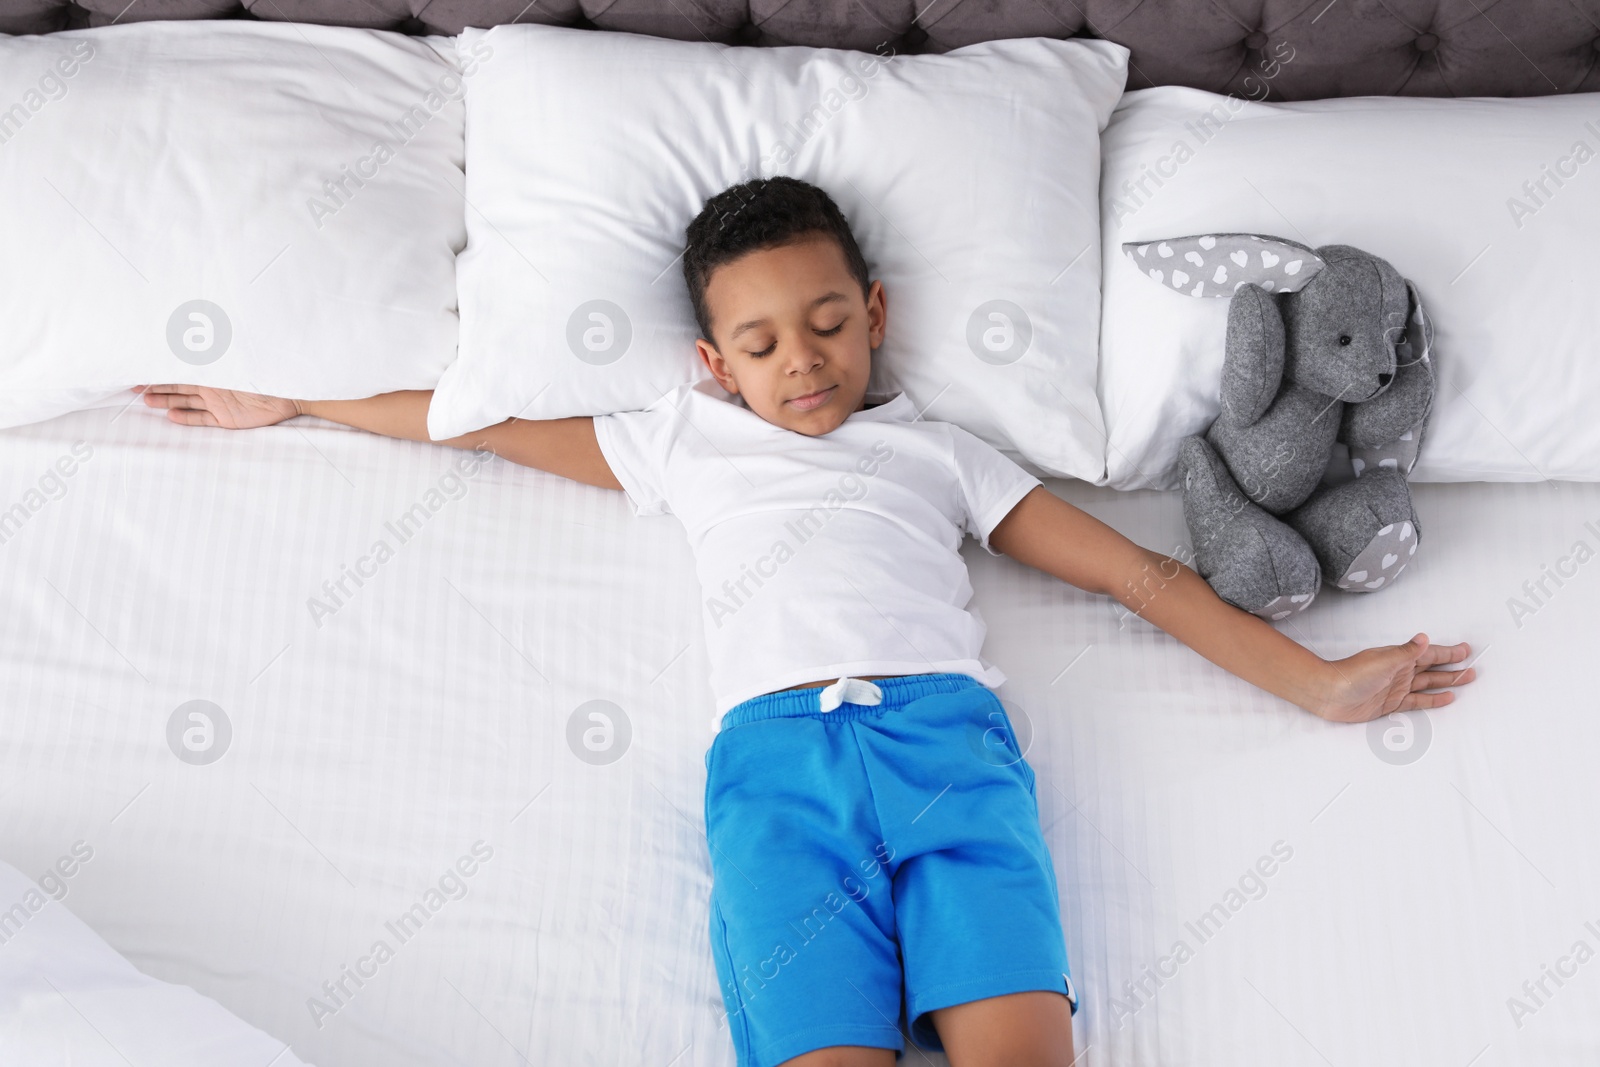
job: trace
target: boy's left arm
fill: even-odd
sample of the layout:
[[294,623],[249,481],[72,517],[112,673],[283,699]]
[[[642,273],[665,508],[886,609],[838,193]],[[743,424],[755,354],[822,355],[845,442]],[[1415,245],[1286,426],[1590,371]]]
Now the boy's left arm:
[[1100,521],[1036,485],[992,531],[988,543],[998,551],[1085,590],[1114,597],[1132,612],[1167,632],[1222,668],[1323,718],[1343,722],[1364,722],[1397,711],[1440,707],[1453,701],[1453,693],[1432,693],[1427,690],[1469,683],[1475,676],[1475,668],[1438,670],[1439,665],[1463,660],[1471,653],[1468,644],[1431,645],[1423,633],[1404,644],[1367,649],[1343,660],[1326,661],[1258,617],[1222,601],[1196,572],[1170,557],[1143,548]]

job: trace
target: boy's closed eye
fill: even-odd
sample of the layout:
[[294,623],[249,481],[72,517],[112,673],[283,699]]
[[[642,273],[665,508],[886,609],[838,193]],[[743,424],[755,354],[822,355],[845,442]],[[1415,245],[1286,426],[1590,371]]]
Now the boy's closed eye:
[[[838,325],[828,329],[813,329],[819,336],[828,337],[837,335],[843,328],[849,318],[840,321]],[[760,352],[747,352],[752,358],[760,358],[772,354],[778,343],[774,341],[770,346]]]

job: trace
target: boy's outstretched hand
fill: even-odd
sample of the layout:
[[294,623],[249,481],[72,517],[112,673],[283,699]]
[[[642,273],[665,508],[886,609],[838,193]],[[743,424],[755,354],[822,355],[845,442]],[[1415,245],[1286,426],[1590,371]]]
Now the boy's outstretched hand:
[[243,429],[272,425],[303,413],[295,401],[240,391],[180,384],[133,386],[134,392],[142,392],[146,406],[166,409],[170,420],[183,425]]
[[1426,634],[1420,633],[1405,644],[1366,649],[1346,659],[1333,661],[1332,691],[1317,714],[1333,722],[1362,723],[1396,712],[1440,707],[1453,701],[1454,693],[1430,693],[1424,691],[1466,684],[1475,679],[1475,667],[1462,670],[1437,670],[1433,668],[1465,659],[1471,653],[1468,643],[1440,646],[1430,645]]

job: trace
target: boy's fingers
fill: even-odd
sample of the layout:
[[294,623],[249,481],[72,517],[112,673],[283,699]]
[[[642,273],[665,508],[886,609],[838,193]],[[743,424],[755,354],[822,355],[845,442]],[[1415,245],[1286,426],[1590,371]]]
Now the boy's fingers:
[[1442,693],[1412,693],[1407,696],[1398,710],[1402,711],[1430,709],[1440,707],[1453,702],[1454,694],[1450,692]]
[[1455,662],[1465,659],[1470,652],[1470,646],[1465,642],[1454,645],[1431,645],[1423,659],[1425,665],[1430,666],[1442,663]]
[[172,384],[173,385],[150,385],[142,387],[143,396],[148,400],[152,397],[199,397],[203,394],[201,388],[196,386]]
[[202,409],[198,410],[178,409],[176,408],[168,411],[168,418],[173,421],[185,425],[219,427],[219,424],[211,413]]
[[1407,660],[1417,664],[1426,651],[1426,646],[1418,644],[1419,637],[1425,639],[1424,635],[1419,634],[1406,642],[1395,646],[1389,646],[1395,656],[1402,661]]
[[1425,646],[1419,646],[1417,636],[1404,643],[1391,647],[1393,654],[1401,665],[1408,664],[1415,666],[1422,665],[1429,649]]
[[194,409],[199,410],[204,408],[203,401],[197,396],[187,394],[145,393],[145,401],[148,406],[160,408],[177,409]]
[[1413,692],[1430,689],[1466,684],[1476,677],[1475,668],[1467,668],[1463,670],[1447,671],[1430,671],[1418,672],[1414,677],[1412,687]]

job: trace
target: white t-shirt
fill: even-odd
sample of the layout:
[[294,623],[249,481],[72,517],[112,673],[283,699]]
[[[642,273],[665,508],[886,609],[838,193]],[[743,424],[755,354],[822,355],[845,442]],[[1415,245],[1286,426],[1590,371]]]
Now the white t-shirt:
[[969,532],[993,555],[988,534],[1040,480],[985,442],[953,424],[921,420],[909,396],[868,395],[866,407],[826,436],[810,437],[767,422],[711,379],[678,387],[644,410],[595,417],[599,448],[639,515],[675,514],[685,526],[697,563],[717,717],[746,699],[806,682],[875,674],[965,672],[992,689],[1006,677],[980,655],[986,629],[980,615],[965,609],[973,593],[959,546]]

